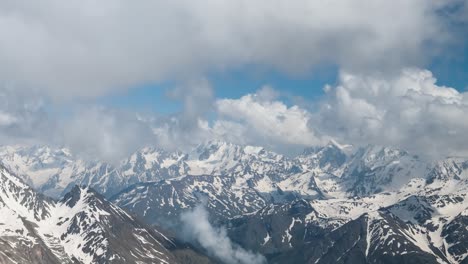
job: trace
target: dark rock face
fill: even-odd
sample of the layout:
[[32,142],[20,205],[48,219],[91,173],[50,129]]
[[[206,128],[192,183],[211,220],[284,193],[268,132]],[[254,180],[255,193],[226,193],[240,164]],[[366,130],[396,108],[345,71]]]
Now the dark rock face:
[[449,246],[447,250],[450,254],[454,256],[455,260],[461,263],[468,263],[468,258],[465,257],[468,255],[468,229],[467,231],[468,223],[468,216],[464,215],[458,215],[456,218],[443,228],[442,235],[446,240]]
[[252,215],[233,219],[227,224],[229,235],[233,241],[245,247],[262,253],[266,255],[273,255],[302,245],[325,233],[326,229],[313,223],[306,223],[306,217],[311,214],[315,213],[314,209],[305,200],[297,200],[290,204],[280,205],[273,205],[265,208]]
[[405,224],[399,220],[383,214],[375,216],[365,215],[344,225],[337,229],[327,233],[320,237],[316,237],[307,243],[280,254],[270,256],[271,258],[270,263],[288,263],[287,260],[293,260],[293,263],[321,263],[325,264],[332,263],[393,263],[439,263],[435,256],[423,251],[419,248],[409,239],[401,231]]

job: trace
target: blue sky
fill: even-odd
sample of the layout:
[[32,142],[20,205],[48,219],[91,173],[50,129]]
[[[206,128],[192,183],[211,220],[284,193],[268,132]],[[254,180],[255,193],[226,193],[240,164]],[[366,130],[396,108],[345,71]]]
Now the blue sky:
[[[323,95],[323,87],[327,84],[334,84],[336,80],[338,73],[337,69],[330,67],[328,69],[320,70],[308,75],[292,76],[277,72],[272,71],[268,72],[262,71],[261,72],[251,68],[208,75],[208,79],[214,91],[214,98],[239,98],[247,94],[254,93],[261,88],[266,85],[278,91],[283,100],[290,105],[296,103],[293,98],[297,96],[309,101],[317,99]],[[170,98],[167,93],[177,85],[169,82],[161,84],[146,85],[115,94],[107,95],[98,99],[98,103],[111,107],[125,109],[132,109],[138,111],[150,111],[165,114],[179,111],[182,105],[179,101]]]
[[455,53],[448,51],[444,51],[449,54],[445,56],[440,56],[434,59],[428,68],[434,73],[438,80],[439,84],[449,86],[457,89],[461,91],[466,91],[468,87],[468,36],[460,35],[461,39],[465,43],[464,47],[456,49]]
[[[323,87],[327,84],[333,85],[337,82],[338,72],[337,67],[329,67],[306,74],[294,76],[275,71],[261,71],[249,66],[240,70],[230,71],[208,75],[208,79],[213,88],[215,98],[239,98],[250,93],[254,93],[263,86],[267,85],[281,93],[283,99],[288,105],[297,104],[293,97],[300,97],[307,101],[314,101],[318,99],[324,94]],[[160,84],[152,84],[141,86],[121,92],[108,95],[98,98],[97,103],[114,108],[165,114],[181,111],[182,103],[167,96],[168,91],[174,88],[175,84],[169,82]],[[468,90],[468,44],[462,48],[458,48],[455,55],[451,50],[432,59],[430,63],[420,68],[428,68],[437,79],[437,84],[452,87],[462,92]]]

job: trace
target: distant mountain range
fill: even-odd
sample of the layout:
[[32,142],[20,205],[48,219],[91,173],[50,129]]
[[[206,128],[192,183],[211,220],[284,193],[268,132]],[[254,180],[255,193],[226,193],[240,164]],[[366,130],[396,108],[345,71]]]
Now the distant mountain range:
[[[5,146],[0,148],[0,160],[3,164],[0,199],[0,215],[9,215],[6,219],[0,218],[0,262],[39,263],[146,263],[212,263],[219,260],[196,241],[183,244],[180,239],[169,238],[158,226],[181,238],[180,215],[203,203],[214,225],[225,226],[230,239],[245,249],[263,254],[270,263],[468,263],[468,158],[448,158],[436,161],[428,161],[402,150],[380,146],[354,147],[330,142],[327,146],[309,148],[296,157],[288,157],[257,147],[215,141],[200,145],[189,153],[169,152],[156,148],[144,148],[117,164],[90,162],[77,158],[66,149],[55,149],[44,146]],[[49,261],[37,262],[39,256]]]

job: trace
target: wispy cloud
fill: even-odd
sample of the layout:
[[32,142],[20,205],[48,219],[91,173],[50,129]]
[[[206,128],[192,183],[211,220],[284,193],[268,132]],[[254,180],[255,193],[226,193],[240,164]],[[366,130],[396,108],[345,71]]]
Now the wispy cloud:
[[114,163],[118,162],[140,148],[144,146],[156,144],[156,138],[149,124],[138,119],[136,115],[128,112],[117,111],[96,107],[90,107],[86,108],[81,108],[65,119],[61,119],[59,125],[58,129],[55,133],[58,143],[69,148],[75,153],[87,159],[97,159]]
[[181,218],[184,228],[183,232],[188,238],[197,242],[210,254],[228,264],[262,264],[266,263],[266,259],[261,255],[248,251],[233,243],[228,237],[225,229],[221,227],[215,227],[210,224],[207,211],[203,205],[199,205],[192,210],[181,215]]

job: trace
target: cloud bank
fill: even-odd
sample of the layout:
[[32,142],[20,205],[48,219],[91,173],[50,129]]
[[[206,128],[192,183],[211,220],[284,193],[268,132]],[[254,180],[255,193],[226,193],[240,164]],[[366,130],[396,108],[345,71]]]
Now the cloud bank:
[[434,157],[457,155],[468,156],[468,143],[465,138],[468,133],[468,93],[459,91],[453,88],[439,85],[430,71],[416,68],[407,68],[394,75],[372,74],[358,74],[344,71],[340,73],[337,84],[324,87],[325,95],[314,103],[316,107],[307,108],[285,101],[279,92],[267,87],[236,99],[214,98],[212,89],[208,81],[197,79],[177,88],[171,96],[185,103],[183,110],[177,114],[157,116],[95,107],[80,108],[60,118],[50,112],[43,101],[29,94],[18,94],[17,90],[0,89],[0,144],[10,144],[20,142],[54,144],[69,147],[74,152],[92,158],[116,161],[145,145],[155,145],[172,150],[178,149],[187,150],[202,142],[209,140],[223,140],[240,144],[260,145],[285,154],[299,153],[306,146],[326,144],[330,139],[357,146],[371,144],[392,146],[408,150],[416,154]]
[[228,237],[225,229],[212,226],[208,219],[208,213],[202,205],[199,205],[192,210],[181,215],[181,219],[183,224],[184,234],[188,236],[188,238],[197,242],[210,254],[224,262],[222,263],[233,264],[262,264],[266,263],[266,259],[261,255],[250,252],[233,243]]
[[[454,25],[467,25],[467,0],[382,0],[330,1],[300,0],[294,2],[283,0],[213,0],[193,1],[185,0],[174,2],[146,0],[131,2],[120,0],[73,0],[69,1],[47,0],[36,3],[24,0],[4,0],[0,5],[0,144],[21,142],[54,144],[70,147],[76,153],[107,160],[118,160],[144,145],[152,144],[171,149],[187,149],[205,140],[216,139],[242,144],[262,145],[282,153],[294,153],[306,146],[324,144],[331,139],[356,145],[371,144],[392,145],[428,155],[464,155],[468,146],[463,137],[467,132],[467,94],[438,84],[429,71],[413,67],[423,65],[445,48],[458,41],[460,32]],[[322,65],[336,66],[341,72],[336,84],[325,86],[326,95],[310,107],[283,100],[279,92],[267,87],[238,98],[216,98],[208,79],[202,77],[216,72],[240,69],[246,66],[294,75],[307,74]],[[171,81],[179,84],[168,96],[183,103],[183,109],[178,113],[160,116],[79,104],[80,100],[98,97],[144,84]]]
[[365,71],[377,68],[382,71],[409,65],[419,65],[436,52],[438,47],[452,41],[451,26],[446,16],[441,16],[439,11],[462,0],[441,1],[435,0],[387,0],[327,1],[303,0],[294,1],[280,0],[242,0],[164,1],[142,0],[137,2],[120,0],[73,0],[69,1],[47,0],[36,2],[21,0],[5,0],[0,2],[0,81],[10,83],[18,89],[29,88],[36,89],[55,99],[72,98],[79,96],[91,97],[144,84],[170,80],[183,80],[213,72],[239,68],[249,64],[290,74],[306,73],[322,64],[336,65],[344,69],[358,69]]
[[[430,71],[416,68],[406,68],[397,74],[388,76],[381,74],[357,74],[344,71],[340,73],[338,82],[336,86],[327,85],[324,89],[326,94],[317,102],[318,108],[306,108],[286,103],[271,90],[260,89],[256,94],[248,94],[237,99],[215,99],[214,104],[216,119],[209,121],[202,115],[198,116],[196,124],[187,136],[172,142],[185,142],[186,146],[205,140],[214,139],[225,140],[241,144],[254,144],[266,146],[280,152],[298,151],[307,146],[325,144],[331,139],[357,146],[371,144],[392,146],[408,150],[416,154],[432,157],[440,157],[454,155],[467,155],[468,145],[466,138],[468,131],[468,92],[460,92],[453,88],[439,85]],[[174,135],[183,135],[185,130],[178,130]],[[165,130],[164,136],[172,130]]]

